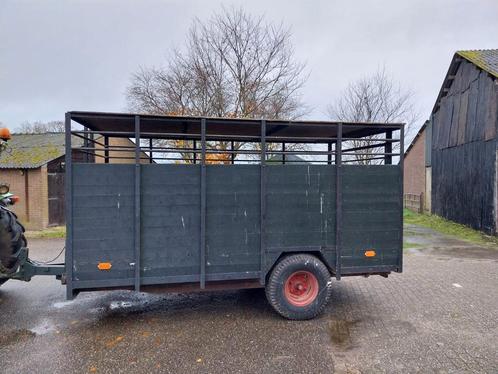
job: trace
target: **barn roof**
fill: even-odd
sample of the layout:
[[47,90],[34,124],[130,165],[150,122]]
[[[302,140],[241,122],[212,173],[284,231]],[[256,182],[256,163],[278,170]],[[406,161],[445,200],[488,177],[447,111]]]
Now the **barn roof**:
[[457,51],[456,53],[460,56],[466,59],[480,68],[485,71],[497,78],[498,78],[498,49],[490,49],[488,50],[473,50]]
[[[458,69],[463,58],[494,77],[498,79],[498,49],[489,49],[487,50],[462,50],[455,52],[446,75],[432,111],[434,114],[439,108],[440,102],[442,97],[445,96],[454,80],[455,74]],[[406,156],[425,129],[427,124],[427,120],[420,129],[405,152],[405,156]]]
[[[44,133],[42,134],[13,134],[7,150],[3,151],[0,156],[0,169],[29,169],[41,167],[49,162],[62,156],[65,154],[65,133]],[[72,142],[76,144],[82,143],[82,139],[73,137]]]
[[488,50],[463,50],[455,52],[435,103],[432,112],[433,113],[438,111],[442,97],[446,95],[454,81],[455,75],[459,68],[463,59],[473,64],[478,68],[486,72],[495,78],[498,78],[498,49],[490,49]]

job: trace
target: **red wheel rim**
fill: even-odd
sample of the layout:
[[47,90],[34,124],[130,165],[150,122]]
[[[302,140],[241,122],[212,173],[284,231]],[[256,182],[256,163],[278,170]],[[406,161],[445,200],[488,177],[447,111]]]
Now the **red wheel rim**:
[[284,287],[284,293],[288,302],[293,305],[299,307],[303,307],[312,303],[318,295],[319,287],[318,280],[313,273],[306,271],[297,271],[290,275],[286,281]]

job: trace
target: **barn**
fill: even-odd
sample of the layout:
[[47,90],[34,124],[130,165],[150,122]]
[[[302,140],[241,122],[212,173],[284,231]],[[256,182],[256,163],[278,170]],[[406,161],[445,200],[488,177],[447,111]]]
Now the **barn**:
[[[407,151],[408,164],[405,160],[405,192],[425,184],[425,192],[430,198],[429,206],[432,213],[494,235],[497,231],[497,193],[497,148],[498,104],[498,49],[492,50],[473,50],[459,51],[454,54],[430,117],[410,146]],[[419,162],[412,162],[416,157],[410,157],[410,153],[419,150]],[[423,183],[414,176],[416,173],[424,177]]]
[[[13,208],[21,221],[29,229],[38,230],[53,226],[65,224],[65,200],[64,196],[65,160],[65,133],[43,133],[41,134],[13,134],[8,149],[0,155],[0,182],[10,184],[11,192],[19,196],[20,200]],[[109,158],[110,162],[117,163],[134,162],[134,155],[124,151],[111,151]],[[109,144],[116,147],[134,147],[134,143],[126,138],[117,138],[109,137]],[[77,160],[88,155],[83,151],[84,140],[73,135],[72,144],[83,149],[79,152],[73,152],[73,158]],[[99,157],[95,162],[105,162],[104,157]],[[143,159],[147,159],[149,155],[142,154]],[[99,147],[97,142],[95,147]]]

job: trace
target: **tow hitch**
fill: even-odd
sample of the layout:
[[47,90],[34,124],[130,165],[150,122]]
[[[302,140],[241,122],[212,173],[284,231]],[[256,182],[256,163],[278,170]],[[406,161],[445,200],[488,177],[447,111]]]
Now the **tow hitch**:
[[64,284],[66,284],[65,273],[65,263],[47,264],[40,263],[28,258],[29,251],[28,248],[21,248],[19,255],[19,259],[20,265],[17,271],[11,274],[0,274],[0,279],[14,279],[24,281],[30,281],[33,276],[44,275],[54,276]]

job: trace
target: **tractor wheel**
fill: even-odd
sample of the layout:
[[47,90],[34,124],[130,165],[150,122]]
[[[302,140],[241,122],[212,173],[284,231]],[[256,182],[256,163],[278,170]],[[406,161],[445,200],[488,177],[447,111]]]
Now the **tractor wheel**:
[[[22,248],[26,247],[27,243],[24,233],[25,229],[19,221],[14,213],[4,208],[0,208],[0,274],[11,274],[17,271],[19,264],[19,257]],[[1,280],[0,283],[4,283]]]
[[279,314],[288,319],[295,320],[302,320],[311,319],[319,315],[325,307],[330,297],[331,291],[330,273],[327,268],[317,257],[306,254],[298,254],[285,257],[277,263],[270,275],[266,287],[266,293],[268,301]]

